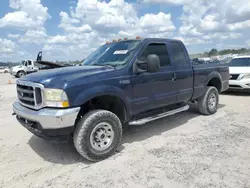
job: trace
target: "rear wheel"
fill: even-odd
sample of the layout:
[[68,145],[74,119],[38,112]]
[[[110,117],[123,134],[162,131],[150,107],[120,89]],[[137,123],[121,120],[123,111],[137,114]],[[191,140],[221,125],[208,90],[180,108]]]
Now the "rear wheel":
[[219,95],[218,91],[215,87],[211,86],[209,86],[206,91],[203,95],[198,101],[198,108],[199,112],[205,115],[210,115],[216,113],[217,111],[219,100]]
[[95,110],[88,113],[78,121],[74,134],[74,138],[73,139],[76,150],[85,158],[90,161],[99,161],[109,157],[109,156],[113,155],[116,150],[121,143],[122,133],[122,125],[118,117],[113,113],[109,111],[103,110]]

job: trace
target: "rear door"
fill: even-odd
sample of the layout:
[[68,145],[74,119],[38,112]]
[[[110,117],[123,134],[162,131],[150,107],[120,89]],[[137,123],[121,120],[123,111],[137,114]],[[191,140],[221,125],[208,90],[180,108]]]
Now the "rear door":
[[[132,79],[133,84],[134,100],[134,106],[136,110],[136,113],[163,106],[167,106],[176,102],[176,90],[175,83],[173,80],[173,74],[175,71],[175,67],[171,64],[170,60],[167,46],[168,46],[166,42],[147,42],[140,54],[138,55],[138,59],[142,61],[146,61],[148,54],[155,54],[159,56],[160,62],[160,68],[159,72],[153,73],[144,72],[144,73],[138,75],[134,75]],[[139,67],[146,70],[145,64]]]
[[178,41],[171,41],[169,45],[170,50],[171,54],[171,61],[175,67],[175,85],[177,93],[177,97],[176,101],[179,102],[185,102],[189,101],[192,97],[193,93],[193,70],[192,65],[188,56],[186,49],[182,43]]

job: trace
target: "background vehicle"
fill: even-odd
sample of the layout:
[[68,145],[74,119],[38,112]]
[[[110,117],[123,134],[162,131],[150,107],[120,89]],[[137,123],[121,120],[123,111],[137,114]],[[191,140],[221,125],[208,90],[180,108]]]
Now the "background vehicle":
[[35,67],[33,60],[23,60],[19,65],[15,66],[10,69],[10,74],[18,78],[19,78],[25,75],[30,73],[37,72],[39,68]]
[[196,58],[191,60],[193,65],[200,64],[205,64],[218,63],[222,63],[218,60],[209,60],[211,59],[207,60],[205,60]]
[[4,72],[3,70],[4,73],[9,73],[9,68],[4,68]]
[[248,56],[238,56],[233,58],[229,63],[229,70],[231,77],[229,81],[229,89],[243,90],[247,90],[250,91],[250,55]]
[[202,114],[207,115],[216,113],[219,100],[219,93],[226,90],[228,86],[229,73],[228,66],[217,64],[205,64],[193,65],[183,43],[179,40],[159,39],[147,38],[133,40],[127,40],[105,44],[92,53],[83,61],[82,66],[68,67],[43,71],[29,75],[17,80],[17,87],[18,99],[13,105],[13,109],[19,122],[32,133],[45,139],[66,140],[73,137],[74,146],[83,157],[91,161],[99,161],[112,155],[121,143],[123,126],[142,124],[189,109],[188,102],[197,102],[198,108]]

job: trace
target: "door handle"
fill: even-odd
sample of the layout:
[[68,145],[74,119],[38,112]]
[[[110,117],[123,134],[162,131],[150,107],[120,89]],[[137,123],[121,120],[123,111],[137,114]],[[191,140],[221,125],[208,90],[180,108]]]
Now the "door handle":
[[172,73],[172,81],[176,81],[176,73]]

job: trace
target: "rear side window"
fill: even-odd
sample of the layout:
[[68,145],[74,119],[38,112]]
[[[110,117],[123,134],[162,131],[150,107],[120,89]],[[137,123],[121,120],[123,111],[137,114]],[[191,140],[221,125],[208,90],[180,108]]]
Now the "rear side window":
[[176,65],[183,65],[187,64],[186,58],[185,57],[185,53],[183,48],[180,43],[174,42],[172,42],[171,45],[173,52],[173,60]]
[[229,62],[229,66],[239,67],[250,66],[250,58],[235,58],[237,59],[233,59]]
[[147,56],[151,54],[155,54],[158,55],[158,56],[160,60],[160,65],[161,67],[168,66],[170,65],[170,61],[167,49],[166,44],[158,43],[151,43],[153,44],[149,44],[143,52],[139,59],[142,60],[146,60]]
[[32,65],[31,61],[28,60],[28,65]]

